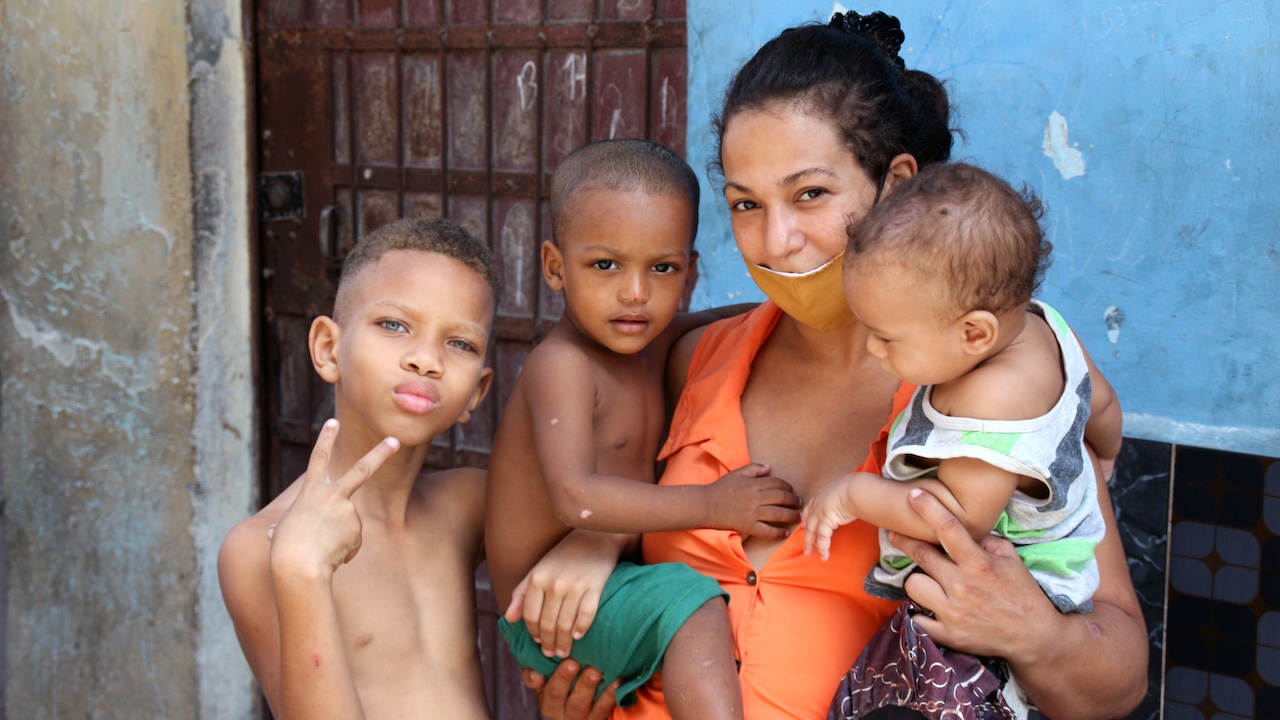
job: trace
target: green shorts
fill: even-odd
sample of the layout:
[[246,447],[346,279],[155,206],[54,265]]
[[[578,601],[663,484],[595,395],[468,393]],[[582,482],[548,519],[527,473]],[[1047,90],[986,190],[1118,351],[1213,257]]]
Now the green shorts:
[[[713,597],[729,598],[714,579],[701,575],[682,563],[643,565],[621,562],[609,579],[603,591],[597,616],[584,636],[573,643],[570,656],[583,665],[597,668],[604,675],[598,694],[618,677],[624,680],[617,691],[618,705],[625,707],[635,703],[637,690],[660,668],[666,648],[677,631],[694,612]],[[497,624],[519,664],[550,677],[562,659],[546,657],[528,633],[523,620],[511,623],[500,617]]]

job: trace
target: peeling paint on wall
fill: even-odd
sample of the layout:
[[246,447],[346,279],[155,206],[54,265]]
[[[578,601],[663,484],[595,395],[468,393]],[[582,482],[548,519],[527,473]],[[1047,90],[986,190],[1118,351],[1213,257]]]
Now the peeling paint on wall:
[[1056,110],[1050,114],[1045,128],[1043,144],[1043,154],[1052,159],[1055,169],[1065,181],[1085,174],[1085,165],[1082,153],[1078,148],[1069,145],[1067,119]]

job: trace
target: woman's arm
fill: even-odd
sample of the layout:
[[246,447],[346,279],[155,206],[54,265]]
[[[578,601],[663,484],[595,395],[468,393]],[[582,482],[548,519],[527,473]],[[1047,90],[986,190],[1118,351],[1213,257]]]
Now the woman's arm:
[[1058,720],[1124,716],[1141,701],[1146,692],[1148,654],[1146,630],[1117,531],[1109,494],[1099,472],[1099,501],[1108,530],[1095,550],[1101,582],[1093,597],[1094,612],[1061,614],[1045,595],[1007,540],[991,536],[976,544],[962,524],[927,492],[914,493],[910,504],[936,532],[946,553],[925,542],[897,534],[891,539],[928,574],[916,573],[907,580],[906,591],[915,601],[934,612],[934,618],[917,616],[917,623],[939,643],[974,654],[1006,657],[1019,683],[1043,713]]

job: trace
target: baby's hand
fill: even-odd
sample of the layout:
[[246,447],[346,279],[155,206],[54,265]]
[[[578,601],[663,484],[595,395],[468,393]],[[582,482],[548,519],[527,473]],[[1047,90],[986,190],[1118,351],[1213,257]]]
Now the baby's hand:
[[829,558],[831,541],[835,529],[853,522],[857,518],[850,505],[856,482],[856,473],[842,477],[829,483],[807,502],[802,512],[802,522],[805,530],[804,539],[804,553],[809,556],[816,545],[820,557],[824,562]]
[[268,531],[272,546],[270,559],[273,573],[283,572],[313,574],[326,580],[330,579],[337,568],[355,557],[361,545],[362,524],[351,497],[400,445],[396,438],[387,438],[362,458],[340,478],[333,480],[329,477],[329,464],[332,450],[338,431],[338,421],[330,419],[323,427],[312,454],[298,494],[291,505]]
[[771,466],[753,463],[729,473],[707,487],[708,511],[707,528],[738,531],[741,535],[777,539],[785,538],[788,534],[786,527],[795,524],[800,518],[799,508],[802,502],[789,483],[771,475]]

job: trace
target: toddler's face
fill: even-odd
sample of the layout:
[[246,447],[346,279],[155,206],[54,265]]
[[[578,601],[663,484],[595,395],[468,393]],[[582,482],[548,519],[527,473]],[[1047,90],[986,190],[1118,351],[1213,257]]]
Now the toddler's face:
[[959,321],[962,313],[944,300],[926,278],[899,263],[876,260],[856,263],[846,270],[844,281],[845,293],[851,308],[868,332],[867,350],[880,360],[884,369],[904,381],[918,385],[938,385],[963,376],[973,366],[972,358],[964,353],[963,330]]
[[553,289],[564,291],[565,314],[577,329],[620,355],[638,353],[670,325],[686,288],[693,240],[691,233],[694,210],[684,198],[627,190],[596,189],[582,192],[566,206],[570,216],[556,245],[550,245],[544,257],[548,263],[546,278]]

